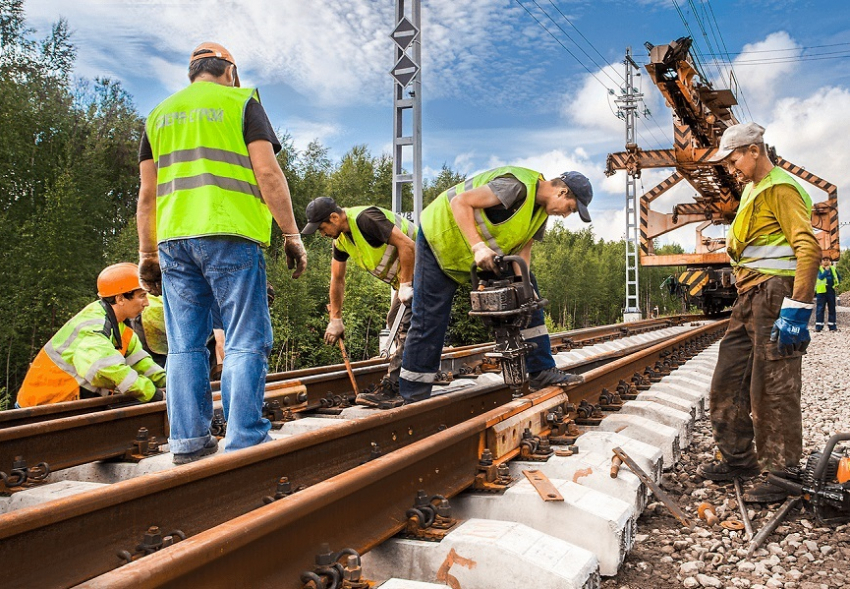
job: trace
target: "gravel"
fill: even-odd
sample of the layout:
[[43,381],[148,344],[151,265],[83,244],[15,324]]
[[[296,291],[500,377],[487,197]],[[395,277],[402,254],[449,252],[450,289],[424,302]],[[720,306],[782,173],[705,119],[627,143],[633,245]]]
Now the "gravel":
[[[694,472],[698,465],[713,458],[714,446],[708,418],[695,423],[693,443],[672,471],[664,474],[661,487],[697,522],[692,529],[683,528],[660,502],[651,502],[638,521],[635,545],[616,577],[603,579],[601,589],[667,589],[712,587],[734,589],[836,589],[850,587],[850,526],[823,527],[807,508],[791,513],[751,558],[747,558],[749,543],[742,532],[726,530],[718,525],[712,528],[697,518],[696,508],[703,500],[712,503],[721,521],[740,519],[733,485],[705,481]],[[830,435],[850,429],[850,355],[850,307],[838,306],[838,332],[811,333],[813,338],[803,362],[803,388],[804,458],[817,449],[821,451]],[[780,505],[748,504],[754,530],[758,531]]]

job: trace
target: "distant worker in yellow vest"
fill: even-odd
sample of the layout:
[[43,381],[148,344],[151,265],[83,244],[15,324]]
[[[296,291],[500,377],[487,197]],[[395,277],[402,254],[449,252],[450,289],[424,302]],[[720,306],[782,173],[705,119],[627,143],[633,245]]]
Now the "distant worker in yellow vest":
[[[400,393],[407,404],[428,398],[440,367],[441,351],[449,323],[453,297],[459,284],[470,281],[470,270],[473,263],[483,270],[494,271],[496,256],[520,255],[529,266],[533,242],[542,238],[549,215],[565,217],[577,211],[584,222],[591,222],[588,207],[594,195],[589,180],[580,172],[567,172],[547,181],[539,172],[515,166],[505,166],[478,174],[442,193],[422,213],[417,239],[414,281],[413,315],[404,353],[400,383]],[[526,357],[531,389],[581,382],[582,377],[558,370],[553,359],[543,311],[533,313],[529,327],[522,331],[522,337],[537,347]],[[535,292],[540,293],[532,272],[531,279]]]
[[324,336],[325,343],[332,345],[345,334],[342,313],[345,285],[345,275],[349,258],[358,265],[395,289],[386,325],[391,328],[403,304],[403,311],[395,341],[396,348],[391,358],[388,373],[375,392],[364,392],[357,396],[357,404],[387,409],[402,405],[403,401],[398,392],[398,382],[406,336],[410,322],[415,254],[416,225],[407,219],[388,210],[374,206],[340,208],[332,198],[320,197],[310,202],[306,208],[307,223],[301,234],[312,234],[318,230],[321,234],[334,240],[330,285],[330,320]]
[[822,331],[824,324],[824,311],[828,306],[828,316],[827,323],[829,331],[837,331],[836,312],[836,293],[835,288],[840,284],[840,276],[835,266],[832,265],[832,259],[828,256],[823,256],[821,265],[819,269],[815,288],[817,305],[816,312],[815,330],[818,332]]
[[110,395],[115,393],[126,394],[143,402],[162,400],[166,377],[164,369],[152,360],[133,331],[125,322],[132,317],[138,316],[148,304],[146,291],[140,287],[137,264],[121,263],[106,267],[97,278],[99,300],[91,303],[65,324],[41,350],[32,363],[17,397],[17,406],[26,407]]
[[203,43],[192,52],[189,63],[189,86],[167,98],[150,113],[140,147],[141,186],[137,212],[140,249],[140,275],[143,285],[157,295],[162,288],[168,344],[168,411],[170,426],[169,444],[176,465],[190,462],[217,451],[217,441],[209,432],[213,412],[206,341],[213,328],[210,310],[215,300],[219,305],[225,336],[225,352],[221,380],[222,404],[227,425],[225,452],[267,442],[270,422],[261,416],[272,331],[266,293],[266,273],[263,249],[270,244],[273,217],[282,230],[287,261],[295,279],[306,269],[307,258],[293,214],[288,183],[274,155],[281,147],[255,89],[240,87],[234,57],[217,43]]
[[[723,460],[699,465],[697,472],[705,478],[716,481],[753,477],[764,471],[783,471],[787,467],[796,467],[802,455],[802,416],[801,411],[802,357],[811,338],[807,327],[813,309],[814,285],[822,253],[811,224],[812,200],[800,184],[770,160],[763,138],[764,128],[754,123],[745,123],[726,128],[713,161],[724,162],[731,173],[746,183],[737,212],[727,236],[727,248],[735,274],[738,297],[720,348],[710,392],[710,414],[714,437]],[[767,482],[758,481],[743,497],[750,502],[770,502],[782,500],[788,492]]]

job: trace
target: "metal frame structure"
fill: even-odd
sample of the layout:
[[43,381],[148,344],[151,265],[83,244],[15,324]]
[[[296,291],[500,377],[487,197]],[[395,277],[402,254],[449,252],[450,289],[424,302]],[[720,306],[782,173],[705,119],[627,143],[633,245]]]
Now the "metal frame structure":
[[[625,245],[626,267],[626,296],[624,314],[624,322],[641,320],[641,312],[639,302],[639,257],[640,245],[638,229],[638,205],[636,179],[640,175],[631,170],[626,170],[626,234]],[[626,149],[636,148],[636,111],[643,94],[639,93],[634,86],[633,73],[640,70],[631,55],[630,46],[626,51],[624,62],[625,70],[625,85],[622,96],[614,101],[619,107],[618,114],[625,120],[626,134]]]
[[[406,14],[406,0],[396,0],[395,5],[396,26],[391,36],[396,45],[394,48],[395,64],[390,73],[396,81],[393,85],[393,185],[392,208],[393,212],[404,214],[402,202],[404,184],[412,184],[413,198],[412,220],[418,223],[422,207],[422,191],[421,84],[421,0],[410,0],[410,18]],[[406,148],[412,149],[412,170],[405,173],[402,163]],[[404,119],[405,111],[410,111],[411,134],[405,136]]]

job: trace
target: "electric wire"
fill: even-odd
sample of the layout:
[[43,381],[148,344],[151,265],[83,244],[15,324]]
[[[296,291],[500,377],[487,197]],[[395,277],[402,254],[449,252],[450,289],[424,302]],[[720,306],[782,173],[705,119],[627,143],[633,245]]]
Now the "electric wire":
[[583,63],[565,44],[545,26],[546,25],[524,5],[522,4],[521,0],[515,0],[519,6],[523,8],[537,23],[545,31],[591,75],[599,83],[608,90],[611,89]]
[[[603,62],[614,70],[620,78],[620,79],[624,81],[623,76],[616,71],[615,66],[608,61],[595,46],[581,31],[561,10],[552,0],[547,0],[563,18],[582,38],[593,50],[600,57]],[[587,55],[586,51],[584,55]]]
[[[739,85],[728,50],[710,0],[706,0],[705,4],[708,8],[710,14],[709,23],[713,23],[713,30],[716,30],[716,34],[719,39],[718,50],[722,47],[722,50],[728,63],[729,77],[728,85],[731,89],[733,80],[736,84],[736,88],[743,104],[743,107],[738,109],[742,114],[745,111],[749,120],[754,120],[748,104],[743,88]],[[742,115],[741,119],[747,120]]]
[[536,0],[531,0],[538,10],[548,18],[550,22],[562,32],[590,61],[593,65],[615,85],[621,84],[609,74],[604,67],[599,65],[570,35],[560,24],[553,19],[551,15],[544,10]]

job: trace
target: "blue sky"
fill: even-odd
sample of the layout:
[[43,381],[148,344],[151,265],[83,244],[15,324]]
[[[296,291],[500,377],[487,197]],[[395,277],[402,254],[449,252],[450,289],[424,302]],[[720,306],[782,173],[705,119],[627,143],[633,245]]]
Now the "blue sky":
[[[611,89],[619,93],[624,49],[630,45],[637,62],[646,63],[645,40],[657,45],[692,33],[704,60],[706,76],[720,78],[711,58],[721,42],[730,55],[748,109],[738,111],[739,120],[754,120],[767,127],[766,137],[781,155],[838,185],[842,217],[850,221],[850,14],[845,0],[805,1],[769,0],[423,0],[423,160],[425,177],[432,177],[444,163],[468,175],[500,164],[518,164],[541,170],[548,178],[570,168],[589,175],[597,193],[591,208],[596,235],[615,240],[624,233],[624,176],[603,177],[606,153],[623,149],[624,125],[614,116]],[[257,86],[274,126],[291,134],[299,148],[318,138],[336,159],[355,145],[366,144],[373,154],[389,152],[392,135],[392,85],[393,45],[389,35],[394,26],[394,0],[165,1],[161,0],[26,0],[28,23],[43,35],[60,16],[68,19],[78,51],[76,76],[117,78],[134,97],[139,112],[146,114],[162,99],[185,85],[188,53],[204,39],[222,42],[236,57],[243,85]],[[645,148],[670,147],[671,116],[658,92],[644,74],[642,88],[651,117],[639,120],[639,144]],[[653,205],[663,212],[694,195],[692,189],[681,185]],[[647,190],[670,173],[662,170],[644,172],[641,186]],[[693,247],[693,229],[672,232],[667,239]],[[849,227],[842,242],[850,246]],[[567,227],[582,225],[570,217]],[[813,189],[816,201],[824,195]]]

